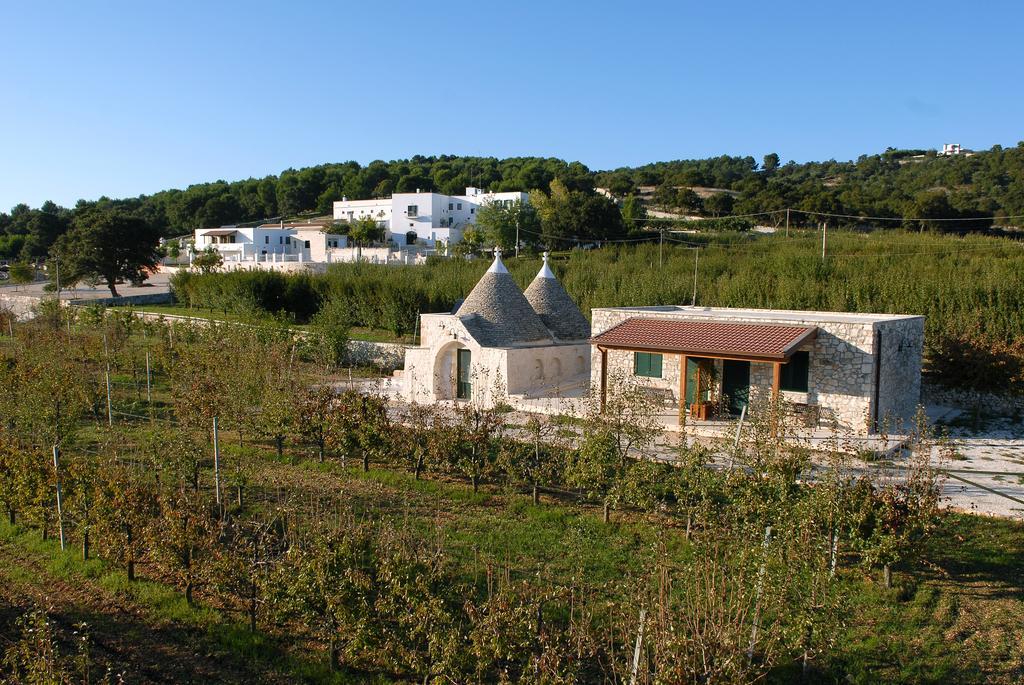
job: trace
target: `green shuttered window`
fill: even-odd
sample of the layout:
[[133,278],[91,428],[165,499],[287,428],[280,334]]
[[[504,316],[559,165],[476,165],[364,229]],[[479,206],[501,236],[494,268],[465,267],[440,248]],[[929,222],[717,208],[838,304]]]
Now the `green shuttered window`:
[[634,352],[634,375],[639,376],[655,378],[662,378],[662,355],[654,353]]

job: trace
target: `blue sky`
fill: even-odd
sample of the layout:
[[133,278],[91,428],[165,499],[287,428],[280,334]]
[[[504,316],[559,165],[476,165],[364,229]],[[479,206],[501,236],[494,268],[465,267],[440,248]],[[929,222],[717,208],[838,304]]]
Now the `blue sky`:
[[0,208],[50,199],[71,206],[78,198],[123,197],[217,179],[234,180],[324,162],[402,158],[417,154],[542,155],[582,161],[595,170],[669,159],[776,152],[785,160],[849,159],[888,147],[936,147],[947,141],[978,148],[1024,140],[1024,95],[1020,87],[1024,59],[1018,45],[1024,5],[1014,2],[784,2],[519,2],[515,3],[371,2],[55,2],[4,0],[0,5]]

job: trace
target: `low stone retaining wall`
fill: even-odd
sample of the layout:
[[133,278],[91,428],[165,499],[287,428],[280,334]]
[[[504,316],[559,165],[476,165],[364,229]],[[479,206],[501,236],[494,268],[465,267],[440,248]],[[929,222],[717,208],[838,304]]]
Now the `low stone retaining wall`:
[[[151,293],[151,294],[116,297],[77,299],[61,299],[61,306],[88,306],[94,304],[105,306],[134,306],[150,304],[160,304],[173,302],[173,297],[170,292]],[[0,306],[14,312],[16,319],[22,321],[34,318],[36,314],[36,309],[41,302],[47,299],[53,299],[55,295],[49,294],[43,296],[5,292],[0,292]]]
[[64,305],[83,306],[87,306],[95,304],[101,305],[106,307],[117,306],[137,306],[151,304],[165,304],[174,302],[173,295],[169,292],[157,293],[116,297],[96,298],[68,300],[63,301]]
[[30,319],[35,316],[34,308],[38,305],[40,298],[36,296],[2,292],[0,295],[0,308],[8,309],[13,313],[16,321],[22,321]]
[[405,345],[396,343],[370,342],[369,341],[351,340],[348,345],[349,363],[355,366],[368,366],[379,367],[387,371],[404,368]]
[[[348,364],[355,366],[367,366],[380,368],[387,372],[403,368],[406,345],[396,343],[391,343],[350,340],[348,346]],[[131,311],[134,315],[145,320],[163,320],[169,322],[178,322],[205,325],[211,323],[210,319],[196,317],[140,311]],[[297,330],[293,332],[299,336],[306,336],[309,332]],[[239,322],[228,322],[237,325],[251,325]]]
[[936,405],[958,408],[966,411],[979,407],[983,413],[1007,416],[1024,414],[1024,396],[1004,395],[967,390],[950,389],[931,382],[922,382],[922,404],[927,406]]

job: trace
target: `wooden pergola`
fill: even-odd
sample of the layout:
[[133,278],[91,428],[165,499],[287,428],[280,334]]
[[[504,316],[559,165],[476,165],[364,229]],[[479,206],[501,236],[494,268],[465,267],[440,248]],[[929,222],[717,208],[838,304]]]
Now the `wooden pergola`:
[[[754,323],[731,323],[671,319],[631,318],[592,338],[590,342],[598,348],[601,361],[600,388],[600,408],[603,413],[606,404],[608,387],[608,350],[679,356],[679,426],[685,426],[687,410],[687,364],[690,357],[772,364],[772,398],[779,397],[782,367],[799,348],[816,337],[818,328]],[[700,390],[700,375],[698,371],[698,394]]]

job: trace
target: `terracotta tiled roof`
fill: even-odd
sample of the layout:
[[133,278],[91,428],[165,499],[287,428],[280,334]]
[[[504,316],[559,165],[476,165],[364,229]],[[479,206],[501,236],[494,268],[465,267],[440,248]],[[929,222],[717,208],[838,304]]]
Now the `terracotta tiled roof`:
[[646,349],[695,354],[720,355],[731,355],[779,360],[787,359],[802,343],[813,338],[817,331],[816,327],[696,321],[644,318],[632,318],[592,338],[591,342],[599,346]]

